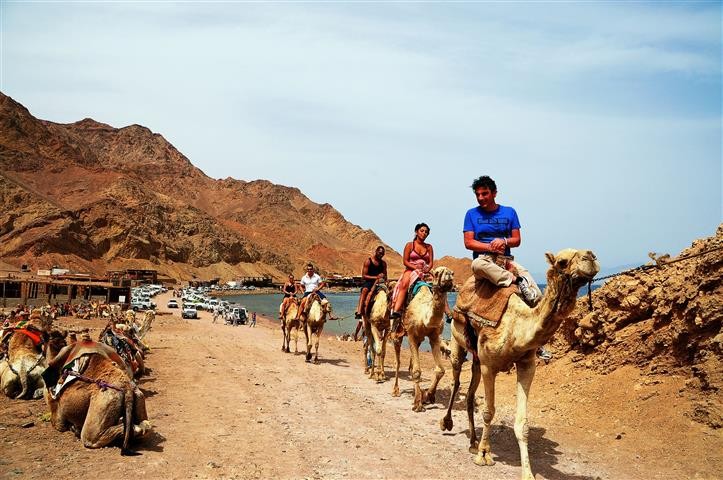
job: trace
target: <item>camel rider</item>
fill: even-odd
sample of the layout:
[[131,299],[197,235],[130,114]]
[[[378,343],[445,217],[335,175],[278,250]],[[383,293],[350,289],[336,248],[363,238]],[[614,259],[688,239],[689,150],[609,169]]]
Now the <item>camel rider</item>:
[[297,312],[296,319],[299,320],[306,307],[306,303],[309,297],[312,293],[316,293],[319,297],[323,306],[329,303],[324,294],[320,290],[327,285],[317,273],[316,273],[313,265],[310,262],[306,267],[306,273],[299,282],[304,289],[304,292],[300,307]]
[[281,289],[284,294],[282,302],[279,309],[279,319],[284,319],[288,306],[291,301],[290,299],[295,298],[296,293],[299,291],[300,287],[295,281],[293,273],[288,275],[288,280]]
[[362,313],[366,311],[370,298],[373,293],[375,285],[380,281],[385,281],[387,277],[387,265],[383,258],[385,254],[385,248],[380,245],[375,250],[373,257],[367,258],[363,265],[362,272],[362,278],[364,282],[361,289],[355,317],[358,320],[355,332],[353,336],[354,341],[357,341],[358,334],[362,326]]
[[515,208],[496,204],[497,186],[489,176],[482,176],[474,180],[472,187],[479,205],[467,211],[464,221],[464,247],[473,252],[472,270],[477,280],[485,279],[500,287],[507,287],[514,283],[518,286],[520,295],[528,305],[534,306],[542,296],[541,291],[528,271],[513,260],[510,250],[521,245],[520,224]]

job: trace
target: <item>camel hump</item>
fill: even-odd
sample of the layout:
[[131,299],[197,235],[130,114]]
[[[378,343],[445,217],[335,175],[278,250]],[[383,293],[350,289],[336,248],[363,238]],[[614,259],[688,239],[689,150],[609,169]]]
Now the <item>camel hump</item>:
[[477,280],[474,276],[470,276],[463,285],[458,294],[455,309],[473,318],[480,318],[488,320],[496,325],[500,321],[506,310],[510,298],[512,294],[517,292],[517,288],[514,284],[507,287],[499,287],[486,280]]

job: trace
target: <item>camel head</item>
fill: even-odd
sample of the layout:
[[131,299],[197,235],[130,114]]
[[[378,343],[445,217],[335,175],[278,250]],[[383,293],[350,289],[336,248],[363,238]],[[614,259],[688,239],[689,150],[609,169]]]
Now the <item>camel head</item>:
[[454,277],[453,271],[446,267],[442,266],[439,266],[434,268],[431,272],[433,279],[432,284],[435,289],[439,289],[443,292],[451,291],[454,285],[453,283]]
[[546,257],[548,262],[551,266],[547,273],[548,284],[552,284],[562,280],[566,280],[570,282],[575,291],[594,278],[599,271],[600,267],[595,255],[591,250],[578,250],[569,248],[560,251],[555,256],[551,253],[546,253]]

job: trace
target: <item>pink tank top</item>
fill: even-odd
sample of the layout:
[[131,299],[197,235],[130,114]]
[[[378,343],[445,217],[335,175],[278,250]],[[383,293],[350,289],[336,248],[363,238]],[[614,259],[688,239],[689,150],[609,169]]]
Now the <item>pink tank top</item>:
[[428,248],[426,252],[423,256],[422,256],[417,253],[414,249],[413,247],[409,257],[411,263],[415,263],[421,260],[426,264],[424,265],[429,265],[430,261],[430,253]]

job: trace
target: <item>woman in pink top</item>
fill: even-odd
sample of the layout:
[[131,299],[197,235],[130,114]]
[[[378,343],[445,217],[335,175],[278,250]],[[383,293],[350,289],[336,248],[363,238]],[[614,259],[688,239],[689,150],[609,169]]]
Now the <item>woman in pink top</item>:
[[409,286],[418,278],[423,278],[431,270],[433,263],[433,248],[431,244],[425,242],[430,232],[429,226],[425,223],[420,223],[415,226],[415,238],[406,244],[403,253],[403,261],[406,268],[396,285],[392,296],[393,306],[391,318],[396,319],[401,316],[400,310],[403,308]]

